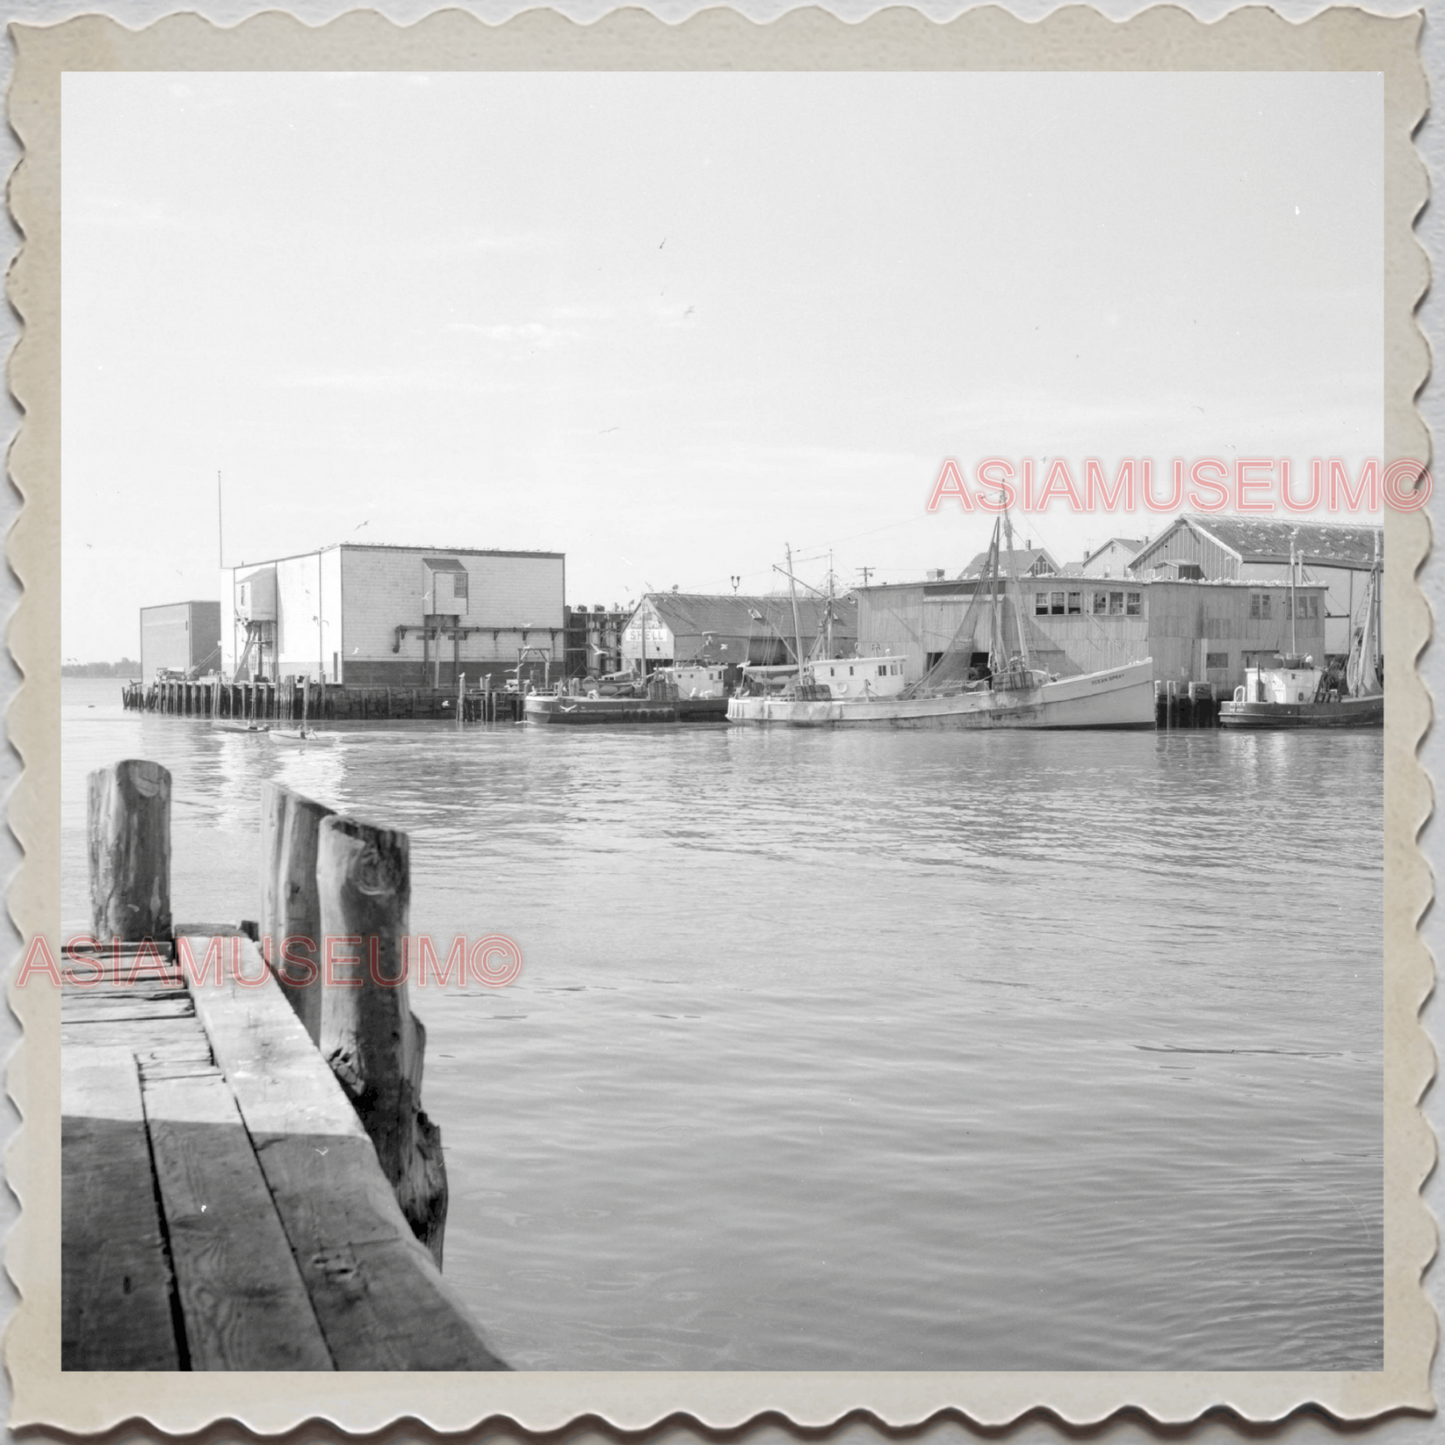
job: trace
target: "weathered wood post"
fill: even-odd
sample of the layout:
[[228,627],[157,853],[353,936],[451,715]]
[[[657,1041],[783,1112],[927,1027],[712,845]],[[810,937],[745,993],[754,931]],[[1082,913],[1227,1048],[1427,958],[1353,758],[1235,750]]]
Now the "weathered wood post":
[[[383,1170],[414,1233],[441,1266],[448,1191],[439,1129],[420,1108],[425,1029],[409,1010],[404,952],[409,916],[409,841],[406,834],[334,814],[321,822],[316,862],[322,934],[339,962],[327,974],[322,1003],[320,1050],[356,1109],[375,1146]],[[358,961],[340,964],[344,956]]]
[[92,932],[98,940],[168,940],[173,936],[169,888],[171,775],[163,766],[147,760],[126,760],[90,773],[88,781],[88,845]]
[[273,782],[263,785],[261,807],[261,936],[266,942],[271,970],[314,1044],[320,1042],[322,1005],[322,929],[317,881],[317,849],[321,822],[335,810]]

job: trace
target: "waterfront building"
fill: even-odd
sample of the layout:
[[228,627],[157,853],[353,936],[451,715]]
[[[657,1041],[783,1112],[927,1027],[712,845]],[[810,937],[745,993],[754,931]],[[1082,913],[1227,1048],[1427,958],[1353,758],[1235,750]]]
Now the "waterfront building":
[[[1063,570],[1046,548],[1034,548],[1027,539],[1022,547],[1011,550],[1001,549],[999,555],[999,567],[1002,574],[1023,579],[1048,575],[1059,575]],[[959,575],[959,579],[974,579],[983,576],[989,564],[989,550],[976,554]],[[937,580],[943,580],[941,571]]]
[[508,676],[541,682],[559,675],[563,663],[565,558],[562,553],[342,544],[315,551],[222,570],[222,667],[227,679],[302,677],[348,686],[453,687],[463,673],[469,686],[503,687]]
[[1134,539],[1119,537],[1113,537],[1086,554],[1079,570],[1079,575],[1095,578],[1123,576],[1128,565],[1147,543],[1149,539]]
[[[1163,576],[1119,579],[1054,576],[1023,579],[1018,588],[1036,665],[1063,675],[1102,670],[1152,656],[1155,680],[1211,682],[1227,689],[1243,683],[1245,669],[1297,645],[1300,652],[1323,660],[1325,586],[1317,581],[1297,588],[1298,618],[1292,616],[1288,581],[1202,581]],[[919,677],[940,658],[962,626],[981,582],[976,578],[879,585],[857,588],[860,652],[901,654],[909,681]],[[982,605],[976,610],[974,651],[979,665],[988,661],[989,609]]]
[[221,608],[216,600],[193,600],[140,608],[140,658],[142,679],[147,683],[154,681],[160,672],[174,673],[184,677],[194,677],[215,671],[221,662]]
[[[766,596],[665,593],[646,593],[629,615],[620,640],[623,667],[645,671],[692,661],[730,666],[786,664],[795,660],[793,604],[787,594]],[[822,598],[811,594],[797,599],[798,628],[805,658],[810,655],[821,632],[828,656],[839,657],[853,654],[858,637],[857,608],[851,597]]]
[[622,633],[630,614],[628,610],[596,604],[590,610],[586,607],[566,609],[566,646],[565,669],[567,677],[583,677],[590,674],[603,676],[623,669],[621,645]]
[[1169,574],[1171,566],[1177,575],[1213,580],[1288,581],[1292,548],[1300,564],[1300,577],[1307,582],[1321,584],[1326,588],[1324,654],[1342,659],[1350,650],[1352,628],[1362,606],[1375,557],[1384,557],[1383,528],[1368,524],[1324,524],[1310,521],[1185,514],[1138,552],[1129,565],[1130,574],[1139,578]]

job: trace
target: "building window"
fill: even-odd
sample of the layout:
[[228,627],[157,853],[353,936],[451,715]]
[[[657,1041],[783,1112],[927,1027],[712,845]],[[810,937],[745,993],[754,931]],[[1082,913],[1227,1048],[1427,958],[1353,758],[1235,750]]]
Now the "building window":
[[1272,604],[1271,593],[1251,593],[1251,600],[1250,615],[1251,619],[1270,619],[1272,615]]
[[1126,596],[1126,615],[1133,616],[1141,616],[1141,594],[1137,592],[1128,592]]
[[1035,609],[1035,615],[1048,615],[1049,607],[1048,594],[1043,592],[1034,593]]
[[1082,594],[1078,592],[1071,592],[1068,594],[1067,611],[1068,615],[1079,615],[1082,611]]
[[1096,615],[1104,615],[1107,611],[1107,594],[1103,592],[1095,592],[1093,595],[1093,613]]
[[1222,653],[1207,653],[1205,661],[1206,670],[1227,670],[1229,655],[1226,651]]
[[877,675],[881,677],[887,675],[888,669],[886,664],[882,664],[877,666]]
[[1051,593],[1051,605],[1050,610],[1053,615],[1063,615],[1065,611],[1065,596],[1064,592],[1060,591]]
[[1109,611],[1110,615],[1123,615],[1124,609],[1124,596],[1123,592],[1111,592],[1109,595]]

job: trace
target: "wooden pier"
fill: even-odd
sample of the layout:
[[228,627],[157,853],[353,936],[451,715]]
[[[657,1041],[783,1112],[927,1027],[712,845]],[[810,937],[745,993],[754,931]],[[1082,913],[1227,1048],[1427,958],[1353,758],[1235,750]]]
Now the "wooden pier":
[[1219,727],[1218,717],[1219,703],[1232,694],[1222,686],[1206,682],[1167,682],[1156,680],[1156,725],[1159,730],[1194,729],[1214,729]]
[[225,683],[217,679],[126,682],[121,695],[125,709],[175,716],[265,721],[298,721],[304,716],[314,721],[461,720],[465,722],[520,722],[524,715],[522,694],[498,689],[354,686],[293,679]]
[[[418,1107],[424,1034],[407,1009],[405,983],[388,979],[386,957],[407,924],[405,836],[329,815],[300,840],[323,857],[326,875],[315,893],[325,923],[351,918],[363,928],[360,958],[382,957],[353,987],[323,989],[315,1027],[331,1051],[324,1055],[246,930],[216,925],[168,927],[168,887],[134,863],[137,847],[151,859],[168,855],[169,776],[154,763],[128,762],[91,776],[92,934],[107,940],[68,948],[62,1002],[62,1368],[69,1370],[505,1370],[440,1272],[446,1193],[438,1130]],[[296,860],[285,846],[269,850],[269,867],[297,876]],[[391,888],[373,890],[378,845]],[[267,799],[274,815],[289,816],[288,796]],[[137,935],[159,921],[152,943]],[[358,892],[372,913],[355,911]]]

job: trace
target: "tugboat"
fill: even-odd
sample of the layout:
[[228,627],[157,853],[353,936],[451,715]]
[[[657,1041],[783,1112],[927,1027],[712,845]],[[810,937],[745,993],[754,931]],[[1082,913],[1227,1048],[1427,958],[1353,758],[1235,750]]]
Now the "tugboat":
[[[1276,666],[1247,668],[1245,685],[1235,689],[1234,699],[1220,704],[1219,726],[1232,729],[1297,729],[1382,727],[1384,719],[1383,672],[1380,619],[1380,562],[1377,551],[1368,582],[1361,625],[1355,629],[1345,675],[1315,667],[1312,656],[1284,655]],[[1293,636],[1295,561],[1291,553],[1292,647]]]

